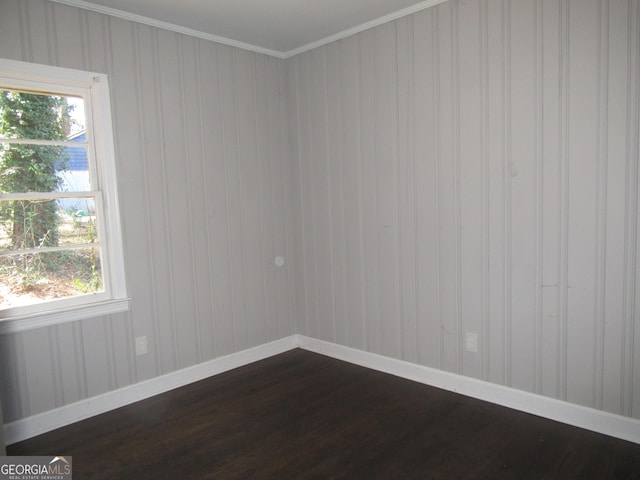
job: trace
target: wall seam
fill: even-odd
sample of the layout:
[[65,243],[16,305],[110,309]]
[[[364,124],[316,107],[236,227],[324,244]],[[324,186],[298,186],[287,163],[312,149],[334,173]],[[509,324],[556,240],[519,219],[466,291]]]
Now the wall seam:
[[[206,155],[205,136],[201,130],[199,146],[200,148],[200,166],[202,170],[202,182],[204,189],[204,197],[205,201],[204,210],[207,240],[207,247],[210,247],[212,240],[211,222],[210,219],[212,218],[209,207],[211,203],[209,192],[207,169]],[[213,263],[213,248],[207,248],[207,263],[209,267],[207,274],[209,282],[209,305],[211,309],[211,315],[209,321],[213,338],[217,338],[216,331],[216,314],[215,310],[216,302],[216,292],[212,272],[214,272]],[[201,65],[202,51],[201,47],[202,41],[196,38],[195,44],[196,92],[198,98],[203,98],[202,91],[202,74]],[[197,102],[197,113],[200,126],[204,126],[204,118],[202,106],[202,102]],[[212,357],[216,359],[217,353],[215,339],[212,343]],[[202,340],[199,340],[199,348],[202,349]],[[216,51],[216,64],[217,62],[217,48]]]
[[[154,91],[154,101],[158,118],[160,140],[160,159],[159,159],[163,190],[161,199],[161,203],[163,214],[163,229],[167,248],[169,253],[166,260],[169,266],[169,270],[173,272],[171,256],[172,248],[169,228],[170,222],[170,218],[168,210],[168,202],[167,198],[168,192],[166,165],[167,158],[165,137],[166,135],[164,117],[162,106],[162,98],[163,94],[160,81],[159,34],[158,29],[152,29],[152,47],[153,73],[156,85],[161,86]],[[167,297],[169,305],[169,321],[173,336],[171,340],[173,359],[173,364],[169,371],[175,370],[179,363],[179,353],[178,346],[176,341],[178,332],[175,320],[175,304],[173,282],[172,276],[170,274],[168,280],[171,292]],[[166,373],[164,365],[160,364],[161,372]]]
[[[138,117],[137,120],[140,132],[145,132],[145,124],[143,112],[144,108],[141,92],[142,88],[142,81],[140,42],[140,26],[133,24],[133,30],[132,35],[136,41],[133,47],[133,56],[136,67],[133,71],[133,76],[135,83],[136,96],[137,100],[136,109]],[[146,213],[151,211],[151,202],[149,196],[149,190],[147,160],[147,150],[144,142],[140,142],[143,177],[143,193]],[[153,242],[149,242],[146,248],[151,280],[151,284],[155,286],[157,273],[153,260],[153,253],[154,251]],[[150,289],[152,300],[151,310],[154,318],[157,318],[158,307],[156,290],[152,288]],[[152,322],[154,345],[160,346],[160,337],[157,322]],[[160,348],[154,348],[154,357],[156,364],[156,375],[161,369]],[[145,215],[144,222],[147,238],[152,238],[152,234],[151,223],[148,215]],[[139,379],[138,362],[135,362],[135,379]],[[135,305],[132,310],[135,311]]]

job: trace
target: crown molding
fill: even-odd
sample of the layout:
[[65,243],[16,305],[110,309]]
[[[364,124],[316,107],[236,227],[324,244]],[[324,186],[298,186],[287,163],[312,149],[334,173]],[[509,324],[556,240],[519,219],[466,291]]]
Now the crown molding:
[[83,0],[51,0],[52,2],[75,7],[131,21],[198,38],[238,48],[279,58],[284,58],[283,52],[277,51],[238,41],[224,37],[184,27],[178,25],[112,8],[99,5]]
[[375,27],[380,25],[440,4],[448,0],[425,0],[414,5],[332,35],[291,50],[285,52],[269,49],[224,37],[188,28],[155,19],[113,8],[95,4],[84,0],[50,0],[56,3],[75,7],[139,23],[214,42],[283,59],[291,57]]
[[364,31],[389,22],[412,14],[443,3],[449,0],[426,0],[409,7],[359,25],[322,39],[282,53],[282,58],[288,58],[325,45]]

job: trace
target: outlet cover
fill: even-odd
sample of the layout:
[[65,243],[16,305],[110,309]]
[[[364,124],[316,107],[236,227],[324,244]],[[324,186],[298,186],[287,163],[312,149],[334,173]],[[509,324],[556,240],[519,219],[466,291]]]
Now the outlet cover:
[[142,336],[140,337],[136,337],[135,340],[135,344],[136,356],[144,355],[148,353],[147,344],[147,338],[146,336]]
[[465,332],[465,350],[471,352],[478,352],[478,335],[475,333],[469,332]]

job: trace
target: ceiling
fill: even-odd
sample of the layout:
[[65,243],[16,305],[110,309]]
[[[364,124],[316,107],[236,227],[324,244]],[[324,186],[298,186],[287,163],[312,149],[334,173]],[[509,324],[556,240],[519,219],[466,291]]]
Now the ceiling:
[[285,58],[295,54],[445,1],[440,0],[236,0],[55,0],[54,1],[190,34]]

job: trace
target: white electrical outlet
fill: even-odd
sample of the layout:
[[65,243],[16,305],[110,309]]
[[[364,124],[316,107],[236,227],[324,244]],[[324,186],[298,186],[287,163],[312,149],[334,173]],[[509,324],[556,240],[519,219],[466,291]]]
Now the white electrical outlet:
[[135,346],[136,356],[144,355],[148,353],[147,344],[147,338],[146,336],[142,336],[140,337],[136,337],[135,340]]
[[465,332],[465,347],[466,351],[473,352],[478,352],[478,335],[475,333],[469,332]]

